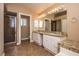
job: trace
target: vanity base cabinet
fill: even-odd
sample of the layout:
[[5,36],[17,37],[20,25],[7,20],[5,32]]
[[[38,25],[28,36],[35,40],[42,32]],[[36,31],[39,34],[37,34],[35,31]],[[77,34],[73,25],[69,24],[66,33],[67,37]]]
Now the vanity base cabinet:
[[38,33],[33,33],[33,41],[39,45],[42,46],[42,35]]
[[48,49],[50,51],[55,54],[59,53],[58,52],[58,44],[61,39],[59,38],[61,37],[56,37],[48,35],[43,35],[43,44],[44,48]]

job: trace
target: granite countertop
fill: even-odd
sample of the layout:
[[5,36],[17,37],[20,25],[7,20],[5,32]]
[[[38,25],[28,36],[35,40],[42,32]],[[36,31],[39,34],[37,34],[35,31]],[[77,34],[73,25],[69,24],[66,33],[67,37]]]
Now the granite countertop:
[[58,37],[62,37],[67,36],[61,32],[51,32],[39,31],[33,31],[33,32],[45,35],[55,36]]
[[69,50],[73,51],[77,53],[79,53],[79,42],[77,41],[70,40],[66,39],[68,40],[64,40],[60,43],[59,44],[60,46]]

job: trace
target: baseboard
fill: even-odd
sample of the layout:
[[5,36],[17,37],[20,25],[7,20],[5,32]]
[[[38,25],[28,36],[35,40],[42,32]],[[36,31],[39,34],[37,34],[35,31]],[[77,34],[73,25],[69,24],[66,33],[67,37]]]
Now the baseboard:
[[30,42],[35,42],[32,40],[30,40]]
[[17,43],[17,45],[20,45],[22,43]]
[[22,40],[28,40],[30,38],[22,38]]
[[5,55],[4,51],[1,56],[5,56]]
[[15,42],[8,42],[10,43],[5,43],[5,45],[17,43]]

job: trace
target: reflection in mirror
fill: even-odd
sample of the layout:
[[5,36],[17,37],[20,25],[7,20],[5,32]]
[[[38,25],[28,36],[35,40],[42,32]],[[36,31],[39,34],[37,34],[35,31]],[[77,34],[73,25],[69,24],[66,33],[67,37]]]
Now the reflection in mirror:
[[34,20],[34,29],[38,30],[42,30],[44,25],[44,22],[41,20]]
[[[66,33],[67,31],[67,11],[65,10],[66,11],[62,11],[54,14],[54,20],[51,21],[51,31],[63,32]],[[54,29],[56,30],[53,30]]]
[[[37,21],[34,22],[34,26],[37,27],[38,30],[44,30],[46,32],[57,32],[66,33],[67,35],[67,10],[63,8],[63,9],[56,12],[50,14],[48,13],[47,12],[46,16],[45,16],[41,18]],[[35,25],[35,23],[36,23],[36,24]]]

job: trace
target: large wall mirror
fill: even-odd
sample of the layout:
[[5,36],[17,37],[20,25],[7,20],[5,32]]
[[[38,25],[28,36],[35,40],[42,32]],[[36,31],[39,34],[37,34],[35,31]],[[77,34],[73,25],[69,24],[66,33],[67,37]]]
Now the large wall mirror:
[[[37,27],[38,26],[38,28],[36,29],[42,30],[46,32],[62,32],[62,33],[66,33],[67,34],[67,11],[66,8],[63,7],[63,8],[58,9],[58,10],[55,8],[56,9],[55,12],[47,13],[45,14],[45,16],[39,19],[39,21],[38,22],[36,22],[37,24],[34,25]],[[40,24],[41,28],[39,27]],[[40,22],[42,20],[42,22]],[[58,6],[61,7],[61,6]],[[53,9],[54,10],[54,9]],[[52,10],[51,10],[52,11]],[[57,10],[57,11],[56,11]]]
[[[45,21],[48,22],[44,24],[47,25],[45,29],[47,31],[51,30],[49,31],[52,32],[60,32],[68,34],[67,33],[67,12],[68,11],[64,10],[63,11],[50,14],[51,17],[46,16],[45,18],[49,18],[51,20],[49,21]],[[48,26],[49,23],[50,26]]]

